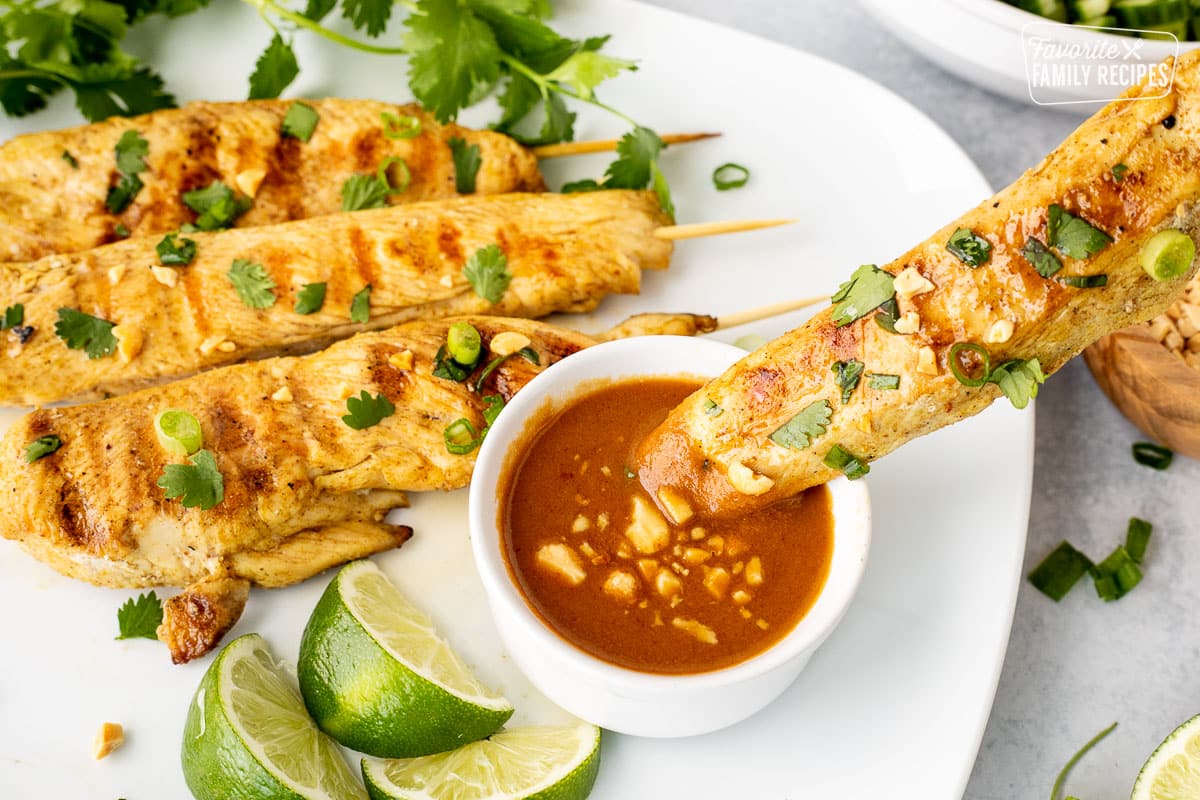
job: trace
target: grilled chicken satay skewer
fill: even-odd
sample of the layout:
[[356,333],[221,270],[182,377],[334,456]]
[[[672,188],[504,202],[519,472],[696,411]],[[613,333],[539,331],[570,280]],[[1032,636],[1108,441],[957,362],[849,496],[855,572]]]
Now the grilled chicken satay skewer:
[[[464,317],[481,335],[481,354],[468,375],[444,376],[438,362],[453,320],[424,320],[354,337],[317,354],[236,365],[104,402],[34,411],[15,423],[0,443],[0,534],[65,575],[112,587],[180,586],[189,588],[168,602],[160,637],[169,644],[176,663],[207,653],[242,613],[251,583],[272,588],[301,581],[332,565],[398,546],[411,531],[382,521],[387,510],[406,505],[405,491],[457,489],[467,484],[474,464],[474,451],[450,452],[447,433],[460,419],[483,431],[486,410],[509,398],[541,370],[583,347],[622,335],[706,332],[720,324],[710,316],[637,315],[600,338],[528,319]],[[188,463],[164,450],[155,431],[155,416],[172,407],[186,410],[198,419],[213,473],[196,477],[189,494],[170,500],[158,484],[168,465]],[[383,396],[392,413],[359,430],[346,422],[350,399],[364,392],[376,411]],[[213,493],[216,472],[220,485],[220,501]]]
[[216,366],[286,353],[309,352],[363,330],[378,329],[416,318],[478,313],[537,318],[556,312],[591,310],[609,293],[637,293],[642,270],[667,268],[674,245],[656,234],[673,230],[651,192],[605,191],[571,195],[543,193],[469,197],[334,215],[272,226],[187,235],[195,244],[194,260],[182,267],[163,267],[153,239],[135,239],[80,253],[48,257],[32,264],[0,265],[0,309],[20,307],[20,323],[0,336],[0,403],[27,404],[119,394]]
[[[457,196],[463,189],[480,194],[545,190],[536,159],[612,149],[615,141],[566,143],[539,153],[500,133],[440,123],[420,107],[367,100],[325,99],[300,101],[316,115],[310,132],[299,119],[285,123],[295,101],[271,100],[225,103],[198,102],[133,118],[118,118],[74,128],[19,136],[0,146],[0,261],[27,261],[58,253],[79,252],[130,236],[160,236],[197,220],[197,213],[185,203],[183,193],[220,183],[254,203],[233,221],[239,228],[265,225],[335,213],[343,208],[342,185],[355,174],[372,175],[387,158],[404,159],[409,180],[405,188],[385,198],[392,205]],[[143,168],[135,173],[140,189],[123,177],[116,152],[128,131],[135,131],[144,141]],[[478,148],[478,172],[460,188],[451,143],[457,139],[464,148]],[[694,141],[714,134],[685,134],[664,137],[664,141]]]
[[[734,513],[790,496],[842,474],[860,475],[871,462],[912,439],[977,413],[1005,393],[1021,408],[1035,392],[1042,372],[1051,374],[1102,335],[1161,314],[1195,271],[1194,248],[1200,229],[1200,52],[1178,58],[1173,92],[1159,99],[1161,88],[1134,88],[1092,117],[1036,167],[1012,184],[879,271],[862,267],[829,309],[742,360],[684,401],[642,445],[639,476],[651,496],[681,495],[699,513]],[[1139,261],[1161,267],[1173,260],[1174,276],[1165,280],[1154,279]],[[1183,258],[1154,257],[1159,246],[1173,240]],[[856,386],[846,391],[846,370],[862,371]],[[875,310],[893,295],[898,307]]]

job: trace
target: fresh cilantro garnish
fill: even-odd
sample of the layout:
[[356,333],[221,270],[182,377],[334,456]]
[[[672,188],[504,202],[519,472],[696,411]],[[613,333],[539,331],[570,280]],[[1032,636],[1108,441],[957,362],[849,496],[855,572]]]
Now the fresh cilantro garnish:
[[156,631],[163,619],[163,610],[161,602],[153,590],[134,599],[130,598],[117,611],[119,634],[117,640],[136,638],[157,639]]
[[184,266],[189,264],[194,260],[197,249],[196,243],[193,239],[183,238],[177,241],[175,233],[168,233],[155,247],[161,264],[168,266]]
[[870,264],[857,268],[849,280],[843,283],[831,299],[834,304],[832,320],[839,327],[849,324],[875,310],[895,296],[893,275]]
[[277,97],[295,78],[299,72],[299,66],[290,43],[284,41],[280,34],[276,33],[257,61],[249,80],[249,99],[265,99]]
[[456,191],[460,194],[470,194],[476,191],[476,177],[481,165],[480,147],[475,144],[468,145],[462,138],[452,137],[448,141],[455,170]]
[[776,444],[789,449],[802,450],[808,448],[811,444],[812,440],[826,433],[832,414],[831,404],[826,399],[811,403],[770,435],[770,440]]
[[223,476],[217,467],[214,455],[206,449],[202,449],[190,458],[188,464],[168,464],[164,466],[164,472],[157,482],[157,486],[165,490],[166,499],[181,498],[181,504],[186,508],[198,507],[202,510],[208,510],[221,503],[224,497]]
[[248,197],[237,194],[222,182],[216,180],[207,187],[186,192],[182,196],[184,203],[199,215],[193,225],[194,230],[211,231],[230,227],[238,218],[252,207],[253,201]]
[[608,166],[606,173],[605,188],[639,189],[646,187],[651,179],[651,164],[655,162],[663,147],[663,143],[654,131],[639,126],[622,137],[617,146],[618,159]]
[[997,384],[1003,393],[1017,409],[1024,409],[1032,398],[1036,398],[1040,385],[1044,383],[1046,377],[1041,369],[1039,360],[1035,358],[1027,360],[1016,359],[1003,362],[992,370],[988,378],[989,382]]
[[124,211],[144,185],[138,174],[146,169],[145,158],[148,154],[148,142],[135,129],[123,132],[114,149],[118,179],[116,184],[110,188],[106,197],[106,206],[111,213],[118,214]]
[[233,259],[231,267],[227,273],[229,279],[243,303],[250,308],[265,309],[274,305],[277,297],[272,290],[277,285],[267,273],[263,265],[241,258]]
[[478,362],[467,365],[460,364],[448,355],[446,346],[442,345],[435,354],[433,376],[461,383],[467,379]]
[[6,330],[21,326],[24,321],[24,304],[14,304],[6,308],[0,318],[0,330]]
[[500,301],[513,278],[507,269],[507,258],[498,245],[492,244],[475,251],[468,260],[463,270],[464,275],[478,296],[494,304]]
[[111,355],[115,350],[118,343],[113,331],[115,323],[69,308],[59,308],[58,313],[58,321],[54,324],[55,332],[66,344],[69,349],[84,349],[89,359],[97,359]]
[[1073,258],[1082,259],[1095,255],[1112,243],[1113,239],[1105,233],[1078,217],[1066,212],[1064,208],[1057,204],[1051,204],[1048,211],[1047,228],[1047,245]]
[[370,297],[373,287],[369,284],[352,297],[350,308],[350,315],[351,321],[359,324],[363,324],[369,321],[370,315]]
[[957,228],[946,243],[946,250],[973,269],[985,264],[990,260],[992,248],[991,243],[968,228]]
[[1039,275],[1045,278],[1049,278],[1062,269],[1061,261],[1039,240],[1033,237],[1028,237],[1024,246],[1021,251],[1022,256],[1033,265]]
[[899,319],[899,307],[895,296],[881,304],[874,316],[876,323],[882,328],[893,334],[899,334],[895,327]]
[[298,293],[294,309],[298,314],[307,315],[317,312],[322,308],[325,299],[327,284],[323,282],[306,284]]
[[367,391],[363,390],[359,397],[349,397],[346,403],[348,413],[342,417],[343,422],[349,427],[356,430],[361,430],[374,426],[384,419],[393,415],[395,411],[395,405],[382,393],[376,394],[373,399]]
[[289,107],[281,124],[281,136],[297,139],[306,143],[309,142],[319,121],[319,115],[315,108],[303,102],[297,101],[292,103]]
[[675,209],[671,195],[669,184],[665,176],[660,169],[657,161],[652,161],[650,167],[652,178],[651,184],[661,209],[671,220],[675,220]]
[[74,169],[79,169],[79,164],[76,158],[67,150],[62,150],[61,159]]
[[1119,183],[1123,181],[1129,169],[1127,165],[1123,163],[1119,163],[1114,165],[1111,170],[1114,180]]
[[841,399],[843,404],[848,403],[853,392],[859,383],[865,367],[864,363],[855,359],[848,361],[837,361],[830,367],[835,376],[835,383],[841,390]]
[[[398,157],[389,157],[380,164],[375,174],[355,174],[344,182],[341,191],[343,212],[386,207],[388,195],[402,193],[407,188],[411,180],[411,175],[404,160]],[[394,165],[399,167],[401,182],[394,187],[390,182],[388,170]]]
[[47,435],[37,438],[26,446],[25,453],[25,460],[27,464],[34,462],[59,450],[62,444],[61,439],[56,435]]
[[593,179],[582,179],[577,181],[567,182],[561,186],[560,192],[564,194],[597,191],[604,188],[600,183]]
[[131,232],[127,226],[123,222],[118,222],[114,227],[113,232],[118,238],[123,239],[129,238],[131,236]]

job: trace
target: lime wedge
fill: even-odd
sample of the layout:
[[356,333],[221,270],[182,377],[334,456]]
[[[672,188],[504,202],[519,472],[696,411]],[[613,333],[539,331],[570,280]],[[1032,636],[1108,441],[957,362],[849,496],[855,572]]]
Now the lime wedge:
[[156,435],[161,446],[170,454],[181,457],[195,454],[201,447],[203,442],[201,427],[197,418],[186,410],[170,409],[157,414],[154,422]]
[[1158,281],[1174,280],[1187,273],[1195,257],[1195,246],[1190,236],[1178,230],[1165,230],[1156,234],[1146,242],[1139,254],[1139,262],[1148,275]]
[[600,761],[600,729],[582,722],[573,726],[528,727],[506,731],[451,752],[420,758],[385,761],[364,758],[361,768],[372,800],[581,800],[589,795],[596,778]]
[[275,661],[262,638],[253,634],[238,638],[224,648],[203,677],[187,714],[182,745],[182,764],[186,783],[197,800],[362,800],[366,795],[335,743],[319,731],[308,716],[293,678]]
[[429,618],[405,599],[372,561],[358,561],[345,566],[328,586],[311,615],[302,637],[298,671],[300,687],[307,707],[319,726],[341,743],[366,754],[391,758],[408,758],[446,751],[495,733],[513,713],[512,704],[477,681],[462,660],[438,634]]
[[1181,725],[1167,737],[1151,755],[1141,769],[1133,789],[1131,800],[1193,800],[1200,796],[1200,716],[1196,716]]

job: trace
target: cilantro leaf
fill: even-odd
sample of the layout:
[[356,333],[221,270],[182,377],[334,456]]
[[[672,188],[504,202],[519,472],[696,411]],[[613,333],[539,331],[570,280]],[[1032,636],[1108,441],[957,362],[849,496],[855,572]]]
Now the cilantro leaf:
[[375,37],[382,33],[386,27],[391,15],[393,0],[343,0],[342,4],[343,16],[350,21],[355,28],[366,32],[368,36]]
[[605,187],[617,189],[643,189],[650,183],[652,176],[651,165],[657,158],[663,147],[663,143],[655,132],[647,128],[638,126],[621,138],[617,146],[618,158],[610,164],[606,171]]
[[57,313],[59,318],[54,327],[56,333],[66,344],[69,349],[84,349],[89,359],[97,359],[111,355],[117,347],[117,337],[112,333],[115,323],[68,308],[59,308]]
[[985,264],[990,260],[992,248],[991,243],[968,228],[959,227],[955,230],[945,245],[947,250],[970,268],[974,269]]
[[393,415],[395,411],[395,406],[386,396],[380,393],[373,398],[364,389],[358,397],[351,397],[346,400],[348,413],[342,417],[343,422],[349,427],[356,430],[361,430],[374,426],[384,419]]
[[1080,218],[1069,213],[1060,205],[1052,204],[1048,209],[1047,232],[1047,244],[1072,258],[1083,259],[1096,254],[1112,243],[1113,239],[1105,233]]
[[447,347],[443,344],[435,355],[433,376],[461,383],[468,378],[475,364],[465,366],[460,364],[452,358],[448,356]]
[[511,282],[512,276],[507,270],[507,258],[498,245],[492,244],[478,250],[470,256],[463,270],[463,274],[478,296],[487,300],[494,305],[500,301]]
[[1036,398],[1040,386],[1046,379],[1038,358],[1026,360],[1017,359],[1006,361],[993,368],[987,379],[989,382],[997,384],[1003,393],[1017,409],[1024,409],[1032,398]]
[[232,263],[227,275],[242,302],[249,308],[264,309],[272,307],[276,301],[276,295],[272,290],[276,285],[275,281],[270,277],[262,264],[254,263],[238,257]]
[[294,309],[298,314],[307,315],[317,312],[322,308],[325,300],[327,284],[323,282],[306,284],[297,294],[297,298]]
[[380,183],[374,174],[354,174],[344,182],[341,190],[343,211],[353,211],[386,207],[387,203],[388,191],[386,186]]
[[21,326],[24,321],[24,304],[15,304],[6,308],[0,318],[0,331],[9,329]]
[[651,161],[650,166],[652,178],[652,186],[661,209],[673,222],[675,218],[675,208],[671,196],[669,184],[665,176],[659,168],[657,161]]
[[175,233],[168,233],[156,246],[156,251],[161,264],[168,266],[186,266],[194,260],[197,250],[196,242],[191,239],[183,238],[177,241]]
[[25,455],[25,460],[27,464],[34,462],[59,450],[62,444],[61,439],[55,435],[48,435],[37,438],[26,446]]
[[78,161],[69,151],[64,149],[60,157],[65,162],[74,169],[79,169],[79,165]]
[[165,108],[175,107],[174,97],[165,91],[163,79],[151,70],[145,67],[134,70],[125,77],[107,77],[101,75],[91,82],[68,82],[76,96],[76,106],[83,116],[90,121],[100,121],[115,116],[134,116]]
[[404,45],[409,54],[409,87],[419,101],[443,123],[454,119],[462,108],[483,97],[499,79],[503,53],[490,26],[456,0],[416,0],[416,11],[405,19]]
[[597,191],[603,189],[602,185],[593,179],[583,179],[581,180],[569,182],[562,185],[560,192],[564,194]]
[[145,158],[148,154],[148,142],[135,130],[127,130],[121,136],[114,149],[118,179],[116,184],[110,188],[105,201],[110,213],[119,214],[125,210],[144,185],[138,174],[146,169]]
[[221,503],[224,498],[223,476],[217,467],[214,455],[208,449],[201,449],[189,459],[189,464],[168,464],[164,466],[164,472],[157,482],[157,486],[164,489],[167,499],[181,498],[181,504],[186,508],[198,507],[202,510],[208,510]]
[[370,297],[373,287],[369,284],[352,297],[350,308],[350,315],[351,321],[362,325],[370,320]]
[[309,142],[319,121],[319,113],[310,105],[296,100],[290,105],[281,124],[281,136],[297,139],[305,143]]
[[843,404],[848,403],[853,392],[858,386],[865,367],[864,363],[855,359],[848,361],[836,361],[831,368],[835,375],[835,383],[841,390],[841,399]]
[[110,188],[105,201],[106,206],[111,213],[118,214],[124,211],[143,187],[145,185],[137,175],[120,175],[115,185]]
[[595,88],[604,81],[614,77],[626,70],[634,71],[638,68],[634,62],[610,57],[595,51],[582,50],[573,54],[552,71],[544,77],[548,80],[563,83],[569,86],[583,99],[590,100],[595,96]]
[[470,194],[476,191],[476,177],[481,165],[480,147],[475,144],[468,145],[462,138],[453,137],[448,140],[455,169],[455,175],[456,191],[460,194]]
[[284,41],[281,35],[276,33],[257,61],[254,70],[249,79],[249,99],[263,99],[276,98],[295,79],[299,72],[299,67],[293,50],[290,43]]
[[808,448],[811,444],[812,440],[826,433],[832,414],[831,404],[825,399],[810,404],[770,435],[770,440],[778,445],[789,449],[802,450]]
[[849,280],[843,283],[831,299],[834,304],[832,319],[836,326],[841,327],[851,323],[862,317],[891,300],[895,295],[893,276],[871,264],[866,264],[856,269]]
[[253,199],[236,193],[230,187],[219,181],[213,181],[208,187],[185,192],[182,197],[184,203],[199,215],[193,225],[195,229],[202,231],[210,231],[228,228],[243,214],[253,206]]
[[156,631],[163,619],[163,610],[161,602],[154,591],[140,595],[136,600],[130,597],[117,611],[119,634],[115,640],[138,638],[157,639]]
[[1042,277],[1049,278],[1062,269],[1062,263],[1041,241],[1033,237],[1028,237],[1024,246],[1021,251],[1022,256],[1029,262]]
[[338,0],[307,0],[307,5],[302,15],[315,22],[319,22],[331,12],[336,6]]

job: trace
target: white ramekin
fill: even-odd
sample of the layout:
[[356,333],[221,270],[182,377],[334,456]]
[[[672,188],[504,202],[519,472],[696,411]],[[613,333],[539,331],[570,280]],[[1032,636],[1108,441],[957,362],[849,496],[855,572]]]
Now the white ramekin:
[[813,607],[787,636],[759,655],[732,667],[691,675],[650,674],[619,667],[580,650],[555,634],[529,606],[506,566],[497,523],[498,482],[510,448],[525,432],[527,418],[547,405],[558,409],[580,392],[580,386],[601,379],[625,379],[643,376],[714,376],[746,354],[738,348],[711,340],[672,336],[648,336],[600,344],[573,355],[537,376],[512,399],[493,425],[479,453],[470,489],[469,520],[474,557],[500,635],[516,664],[539,690],[570,713],[607,729],[640,736],[677,737],[707,733],[748,718],[780,695],[797,677],[813,653],[834,630],[853,598],[865,565],[870,537],[869,499],[864,483],[840,478],[828,484],[833,503],[834,545],[829,577]]

